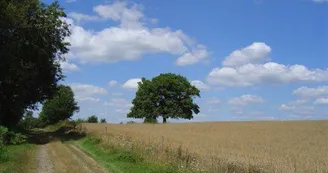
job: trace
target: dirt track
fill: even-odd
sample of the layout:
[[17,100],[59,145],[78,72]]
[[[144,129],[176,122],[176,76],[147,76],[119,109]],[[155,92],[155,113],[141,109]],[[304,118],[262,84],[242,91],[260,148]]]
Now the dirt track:
[[37,168],[36,172],[39,173],[106,173],[106,171],[97,164],[95,160],[94,160],[79,149],[75,145],[68,143],[64,143],[59,140],[58,141],[54,141],[43,145],[39,145],[37,151],[36,157],[37,163]]

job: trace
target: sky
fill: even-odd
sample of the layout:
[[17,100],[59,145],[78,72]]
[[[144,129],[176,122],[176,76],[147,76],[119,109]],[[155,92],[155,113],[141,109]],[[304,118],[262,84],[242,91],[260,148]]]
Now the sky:
[[[65,56],[67,61],[61,63],[66,79],[62,83],[71,86],[81,109],[72,118],[84,118],[94,115],[114,123],[130,121],[126,117],[137,89],[137,83],[143,77],[150,79],[162,73],[176,73],[184,76],[201,91],[201,97],[194,101],[200,105],[200,113],[191,120],[169,120],[169,122],[231,121],[270,120],[304,120],[327,119],[328,115],[328,0],[237,0],[207,1],[191,0],[185,1],[141,0],[130,1],[78,0],[60,0],[60,4],[68,15],[64,19],[70,26],[72,33],[66,40],[70,42],[69,53]],[[48,4],[53,1],[44,0]]]

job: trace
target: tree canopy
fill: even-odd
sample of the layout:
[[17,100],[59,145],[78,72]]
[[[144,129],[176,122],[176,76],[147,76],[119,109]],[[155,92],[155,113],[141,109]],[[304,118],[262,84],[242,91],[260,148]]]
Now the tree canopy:
[[145,122],[158,122],[155,120],[159,117],[163,117],[163,123],[167,123],[166,122],[168,118],[173,118],[177,119],[181,118],[186,119],[193,119],[193,113],[198,114],[199,112],[199,106],[193,102],[193,98],[200,97],[200,91],[195,86],[191,85],[189,81],[185,77],[171,73],[165,73],[153,78],[152,80],[148,80],[142,77],[142,81],[138,83],[138,90],[135,97],[132,102],[133,106],[127,116],[127,117],[132,118],[145,118]]
[[72,90],[69,86],[60,85],[57,87],[57,91],[54,97],[45,101],[43,105],[42,110],[39,116],[40,120],[46,124],[52,124],[56,123],[61,120],[65,120],[71,117],[74,113],[79,111],[79,106],[78,108],[77,103],[74,99],[74,94]]
[[93,115],[89,117],[88,116],[87,121],[89,123],[98,123],[98,117],[94,115]]
[[63,78],[62,72],[60,67],[59,62],[64,59],[62,55],[68,52],[68,44],[64,40],[70,33],[68,26],[61,18],[66,16],[57,2],[47,6],[37,0],[0,0],[0,55],[1,59],[0,68],[0,125],[4,125],[8,127],[16,125],[23,116],[25,109],[35,109],[38,102],[42,102],[52,96],[56,90],[57,82]]

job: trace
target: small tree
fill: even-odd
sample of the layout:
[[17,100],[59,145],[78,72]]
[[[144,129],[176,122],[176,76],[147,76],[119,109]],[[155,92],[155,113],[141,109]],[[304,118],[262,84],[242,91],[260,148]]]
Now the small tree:
[[46,100],[46,101],[43,105],[42,110],[39,116],[40,120],[46,124],[52,124],[56,123],[61,120],[65,120],[70,118],[75,113],[79,111],[79,106],[78,108],[77,103],[74,99],[74,94],[72,90],[69,86],[60,85],[57,87],[57,91],[54,97],[50,99]]
[[87,121],[89,123],[98,123],[98,117],[94,115],[89,117],[88,116]]
[[133,106],[127,116],[129,118],[145,118],[145,122],[149,121],[151,122],[155,121],[159,117],[163,117],[163,123],[166,123],[168,118],[174,118],[193,119],[193,113],[198,114],[199,112],[199,106],[192,101],[196,97],[200,97],[200,91],[188,81],[185,77],[178,75],[170,73],[165,74],[161,74],[151,80],[148,80],[142,77],[142,81],[138,83],[139,87],[135,97],[132,102]]
[[104,118],[99,121],[102,123],[106,123],[106,119]]

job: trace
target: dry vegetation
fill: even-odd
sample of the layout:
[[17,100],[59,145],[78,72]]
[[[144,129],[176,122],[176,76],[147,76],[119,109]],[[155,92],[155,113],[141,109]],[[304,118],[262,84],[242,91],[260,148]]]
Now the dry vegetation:
[[119,146],[129,150],[137,151],[147,156],[148,159],[165,161],[166,163],[177,164],[181,167],[187,167],[194,170],[204,170],[214,172],[319,172],[328,172],[328,121],[292,121],[288,122],[224,122],[202,123],[170,124],[159,124],[155,125],[147,124],[130,124],[126,125],[106,124],[83,124],[84,128],[91,132],[101,136],[103,140],[103,146]]

